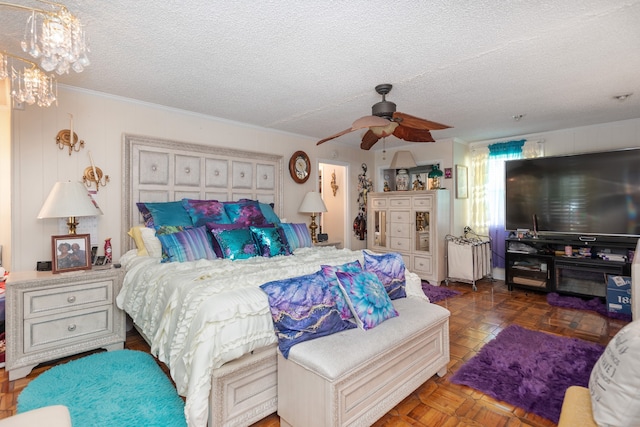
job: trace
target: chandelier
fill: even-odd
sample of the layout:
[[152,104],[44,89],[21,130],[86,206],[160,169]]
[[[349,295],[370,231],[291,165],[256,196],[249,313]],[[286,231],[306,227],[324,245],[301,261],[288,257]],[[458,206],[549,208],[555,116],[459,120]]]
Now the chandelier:
[[[83,71],[90,63],[87,54],[90,50],[86,40],[86,34],[78,18],[72,14],[64,5],[43,0],[38,0],[42,3],[49,6],[50,10],[35,8],[3,2],[0,2],[0,6],[23,10],[31,12],[27,20],[23,39],[20,44],[22,51],[39,61],[39,65],[32,61],[12,54],[0,52],[0,79],[11,77],[11,96],[17,102],[35,103],[39,106],[48,106],[55,102],[57,97],[55,92],[56,84],[54,75],[46,74],[54,71],[59,75],[68,74],[70,69],[78,73]],[[14,61],[19,61],[27,64],[23,70],[16,70]],[[12,65],[9,67],[9,57]]]

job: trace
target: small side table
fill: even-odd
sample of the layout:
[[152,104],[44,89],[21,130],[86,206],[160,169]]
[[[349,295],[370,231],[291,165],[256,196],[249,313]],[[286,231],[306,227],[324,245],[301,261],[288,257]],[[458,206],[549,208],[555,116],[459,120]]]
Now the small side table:
[[324,241],[326,242],[322,242],[314,243],[314,246],[319,247],[328,247],[332,246],[338,249],[342,249],[342,242],[340,241]]
[[116,306],[116,297],[122,286],[124,271],[116,268],[103,269],[55,274],[48,272],[27,271],[10,273],[6,286],[6,370],[9,374],[10,381],[27,376],[35,366],[44,362],[99,348],[110,350],[122,349],[126,340],[125,321],[125,313]]

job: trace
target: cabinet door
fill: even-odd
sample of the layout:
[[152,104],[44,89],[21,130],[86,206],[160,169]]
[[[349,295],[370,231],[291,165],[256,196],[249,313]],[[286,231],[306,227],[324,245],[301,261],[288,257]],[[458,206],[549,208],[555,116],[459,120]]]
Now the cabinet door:
[[415,228],[413,231],[414,237],[414,251],[427,252],[431,252],[432,245],[431,240],[432,235],[431,230],[431,210],[413,210],[413,216]]
[[372,198],[370,208],[369,229],[368,233],[373,237],[370,241],[374,248],[382,249],[386,249],[388,245],[388,237],[387,232],[388,228],[387,207],[387,199],[383,198]]

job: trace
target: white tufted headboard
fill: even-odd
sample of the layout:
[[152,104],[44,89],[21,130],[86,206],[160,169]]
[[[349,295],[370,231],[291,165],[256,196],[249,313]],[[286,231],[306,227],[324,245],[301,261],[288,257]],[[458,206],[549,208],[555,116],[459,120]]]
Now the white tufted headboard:
[[160,139],[134,135],[123,134],[123,207],[122,254],[133,247],[132,239],[126,234],[131,227],[143,223],[135,202],[161,202],[178,200],[185,198],[228,201],[246,198],[274,204],[274,210],[278,215],[282,215],[283,156]]

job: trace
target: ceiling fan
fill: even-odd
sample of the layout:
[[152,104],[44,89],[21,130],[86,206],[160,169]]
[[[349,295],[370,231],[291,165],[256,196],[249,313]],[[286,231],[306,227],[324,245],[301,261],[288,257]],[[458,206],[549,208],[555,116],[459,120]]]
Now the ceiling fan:
[[427,120],[396,111],[396,104],[386,100],[386,96],[392,89],[392,84],[380,84],[374,88],[378,94],[382,95],[382,100],[372,106],[372,115],[362,117],[354,121],[351,127],[317,142],[317,145],[359,129],[370,128],[362,137],[361,149],[368,150],[380,139],[392,135],[403,140],[411,142],[435,142],[430,131],[450,128],[450,126]]

